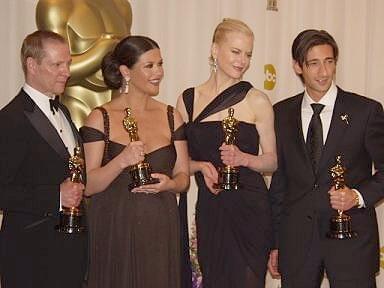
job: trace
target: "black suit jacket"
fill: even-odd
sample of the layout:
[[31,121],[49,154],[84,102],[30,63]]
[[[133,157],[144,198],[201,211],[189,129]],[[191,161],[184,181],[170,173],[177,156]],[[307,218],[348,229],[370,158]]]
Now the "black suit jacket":
[[[330,127],[319,165],[317,174],[313,171],[303,135],[301,117],[301,107],[303,93],[277,103],[274,107],[278,155],[278,168],[272,178],[270,193],[275,233],[275,247],[279,249],[279,267],[282,274],[293,275],[306,261],[315,228],[325,244],[322,248],[329,274],[336,272],[346,279],[358,275],[370,277],[379,270],[379,255],[378,232],[375,210],[375,204],[384,197],[384,116],[381,104],[373,100],[338,89]],[[343,165],[347,168],[346,183],[348,187],[357,189],[363,196],[367,208],[360,209],[354,208],[347,212],[352,218],[353,229],[358,233],[358,238],[350,240],[328,240],[325,236],[329,229],[329,220],[336,213],[330,206],[328,191],[332,185],[329,169],[335,165],[336,155],[342,155]],[[376,171],[372,176],[372,163],[374,163]]]
[[[3,211],[3,221],[0,236],[0,252],[2,287],[79,287],[84,275],[86,259],[87,234],[75,235],[65,235],[55,231],[54,227],[58,222],[58,217],[60,198],[60,184],[69,176],[68,161],[70,156],[57,132],[45,115],[27,94],[22,89],[19,94],[6,106],[0,112],[0,207]],[[82,144],[79,135],[70,118],[69,111],[62,105],[60,108],[71,123],[73,132],[78,143]]]

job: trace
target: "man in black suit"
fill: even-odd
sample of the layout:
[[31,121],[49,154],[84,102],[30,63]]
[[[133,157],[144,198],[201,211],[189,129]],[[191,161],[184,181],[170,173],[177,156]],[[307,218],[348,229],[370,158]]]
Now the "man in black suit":
[[60,35],[47,31],[36,31],[25,38],[21,51],[21,59],[25,77],[25,84],[17,96],[0,111],[0,207],[3,211],[3,220],[0,235],[1,288],[56,288],[61,287],[80,288],[84,278],[87,259],[87,233],[73,234],[66,234],[55,231],[55,227],[58,223],[60,207],[76,207],[81,203],[84,184],[70,182],[69,175],[68,161],[76,146],[81,145],[80,138],[65,106],[53,101],[54,97],[62,93],[69,77],[69,68],[71,60],[68,44]]
[[[274,105],[278,153],[278,169],[273,175],[270,192],[276,238],[275,247],[270,256],[269,269],[273,276],[282,275],[282,288],[309,288],[320,287],[325,271],[332,288],[361,288],[376,287],[375,276],[379,269],[379,242],[375,206],[384,197],[384,116],[381,104],[368,98],[344,91],[334,84],[338,51],[337,44],[331,35],[322,30],[305,30],[298,35],[292,44],[293,67],[295,72],[301,79],[305,87],[304,92]],[[331,217],[337,214],[336,209],[342,210],[352,217],[352,229],[358,234],[356,238],[343,240],[326,238]],[[342,157],[342,165],[346,167],[344,188],[336,190],[329,171],[335,165],[338,154]],[[372,162],[375,170],[372,175]]]

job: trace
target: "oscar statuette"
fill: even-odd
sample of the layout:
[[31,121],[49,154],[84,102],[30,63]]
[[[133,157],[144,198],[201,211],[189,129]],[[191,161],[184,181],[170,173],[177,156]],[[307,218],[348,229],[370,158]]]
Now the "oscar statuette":
[[[227,165],[218,168],[218,183],[214,184],[214,188],[216,189],[233,190],[237,190],[239,187],[239,168]],[[225,137],[224,141],[226,145],[233,145],[235,141],[238,130],[238,120],[234,116],[234,109],[229,107],[228,112],[228,116],[222,120],[222,126]]]
[[[132,189],[139,186],[149,184],[159,183],[159,180],[150,176],[152,171],[149,163],[145,162],[146,161],[142,161],[138,163],[129,167],[129,171],[132,181],[133,182],[129,184],[129,188]],[[136,120],[132,117],[130,108],[125,108],[126,115],[123,120],[123,125],[129,135],[131,143],[139,140],[138,134],[138,130]]]
[[[350,216],[345,214],[343,210],[337,210],[337,215],[333,216],[330,221],[330,231],[327,233],[327,237],[331,239],[336,239],[340,240],[349,239],[353,238],[357,236],[356,232],[352,231],[351,218]],[[336,162],[335,166],[331,167],[329,170],[336,190],[343,188],[345,185],[345,180],[344,176],[347,169],[342,165],[342,160],[340,155],[336,157]]]
[[[56,230],[60,232],[70,234],[75,233],[79,233],[83,232],[87,229],[84,224],[84,212],[80,205],[77,207],[62,207],[62,210],[60,212],[60,216],[59,225],[56,226]],[[81,156],[81,151],[80,147],[74,147],[74,155],[69,158],[69,162],[70,180],[76,183],[83,183],[84,164],[84,160]]]

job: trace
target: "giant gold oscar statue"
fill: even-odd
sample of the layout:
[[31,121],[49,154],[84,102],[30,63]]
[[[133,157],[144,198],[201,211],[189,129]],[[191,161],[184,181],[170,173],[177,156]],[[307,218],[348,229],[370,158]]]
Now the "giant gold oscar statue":
[[111,92],[105,85],[102,78],[100,67],[102,59],[106,53],[112,50],[119,40],[129,35],[132,22],[132,12],[130,4],[127,0],[39,0],[36,7],[36,21],[38,29],[43,30],[50,30],[58,33],[68,40],[72,56],[71,72],[71,76],[66,89],[62,98],[62,102],[69,108],[73,120],[78,127],[82,126],[85,118],[94,107],[99,106],[111,99]]

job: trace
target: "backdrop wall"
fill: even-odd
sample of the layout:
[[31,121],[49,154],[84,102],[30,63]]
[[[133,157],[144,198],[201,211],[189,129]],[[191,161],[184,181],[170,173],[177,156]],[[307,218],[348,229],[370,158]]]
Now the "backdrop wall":
[[[132,34],[143,34],[152,37],[160,44],[165,64],[165,77],[161,88],[160,99],[174,105],[179,94],[186,88],[202,82],[208,77],[209,70],[208,59],[212,34],[215,26],[225,17],[238,18],[248,23],[255,33],[255,44],[251,67],[244,78],[266,93],[273,103],[279,100],[295,94],[302,90],[302,85],[293,72],[291,66],[290,47],[293,39],[303,29],[312,28],[328,30],[335,38],[341,48],[337,71],[337,84],[343,88],[368,96],[384,103],[384,81],[380,81],[384,74],[384,36],[382,30],[384,26],[384,1],[380,0],[363,1],[359,0],[291,0],[287,1],[271,0],[143,0],[131,0],[133,19]],[[1,0],[0,5],[0,37],[2,44],[0,48],[0,62],[3,67],[0,71],[0,107],[7,103],[17,92],[23,81],[19,58],[19,51],[22,39],[36,28],[34,17],[34,10],[38,0]],[[384,239],[384,207],[378,207],[381,239]],[[193,204],[196,198],[196,189],[193,184],[189,192],[191,219],[193,212]],[[378,287],[384,287],[384,272],[378,278]],[[278,281],[268,280],[267,287],[278,287]],[[323,287],[329,287],[326,282]]]

